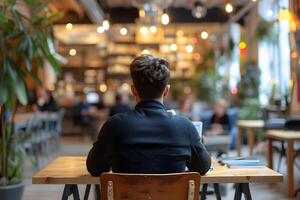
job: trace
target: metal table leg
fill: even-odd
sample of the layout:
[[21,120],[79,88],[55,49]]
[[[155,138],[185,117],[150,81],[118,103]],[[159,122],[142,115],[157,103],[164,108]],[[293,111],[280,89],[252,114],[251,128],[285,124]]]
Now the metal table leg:
[[219,185],[218,183],[214,183],[213,186],[214,186],[214,190],[216,197],[217,200],[221,200],[221,197]]
[[239,183],[237,184],[236,185],[236,189],[235,193],[234,200],[241,200],[242,194],[244,194],[246,200],[252,200],[252,199],[249,187],[249,183]]
[[95,199],[97,200],[101,200],[101,196],[100,194],[101,190],[100,192],[100,186],[98,185],[94,185],[95,187]]
[[205,200],[206,198],[208,184],[203,184],[201,192],[201,195],[200,200]]
[[80,200],[80,198],[78,188],[76,184],[66,184],[64,188],[62,199],[63,200],[68,200],[68,197],[71,195],[73,195],[73,199],[76,200]]
[[87,187],[86,188],[84,196],[84,200],[88,200],[89,195],[91,187],[91,185],[89,184],[85,186]]
[[[200,200],[204,200],[206,199],[208,184],[203,184],[200,197]],[[220,189],[219,190],[219,185],[218,183],[214,183],[213,186],[214,186],[214,190],[216,197],[217,200],[221,200]]]

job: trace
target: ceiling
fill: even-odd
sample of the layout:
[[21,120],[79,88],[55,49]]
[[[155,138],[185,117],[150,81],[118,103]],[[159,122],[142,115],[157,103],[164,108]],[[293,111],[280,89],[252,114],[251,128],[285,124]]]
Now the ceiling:
[[[178,7],[191,8],[195,0],[98,0],[100,3],[110,8],[117,7],[131,7],[135,5],[137,3],[142,3],[154,1],[165,2],[172,2],[170,6],[173,7]],[[222,0],[201,0],[208,5],[213,6],[217,6],[222,4],[226,1]],[[231,1],[234,5],[238,5],[239,6],[244,4],[248,2],[247,0],[233,0]]]
[[[209,8],[206,17],[199,19],[194,18],[191,13],[191,8],[195,0],[95,0],[99,5],[112,24],[127,23],[134,23],[139,16],[137,8],[132,5],[137,6],[137,3],[152,1],[165,2],[171,2],[167,9],[167,13],[169,14],[171,19],[171,23],[222,23],[227,22],[230,16],[224,11],[224,6],[225,0],[201,0],[205,1]],[[56,0],[51,0],[52,4],[65,13],[64,17],[56,23],[61,24],[71,23],[78,24],[91,24],[92,22],[88,16],[90,10],[86,10],[82,4],[81,1],[71,0],[60,1]],[[236,6],[234,12],[238,12],[238,10],[250,0],[231,0],[232,4]]]

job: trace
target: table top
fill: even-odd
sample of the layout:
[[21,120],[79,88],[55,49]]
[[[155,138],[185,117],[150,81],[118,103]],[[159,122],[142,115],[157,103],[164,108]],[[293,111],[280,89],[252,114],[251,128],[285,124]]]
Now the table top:
[[[86,157],[59,157],[56,159],[46,167],[32,177],[32,183],[35,184],[99,184],[99,177],[92,177],[88,172],[86,168]],[[249,169],[232,169],[222,166],[215,162],[213,162],[213,170],[210,171],[205,175],[201,177],[201,183],[245,183],[258,182],[269,183],[282,182],[284,177],[280,174],[266,167]]]
[[269,138],[281,140],[300,140],[300,131],[295,131],[279,130],[270,130],[268,131],[267,132],[267,137]]
[[263,128],[264,126],[264,121],[262,120],[239,120],[237,121],[237,125],[238,127],[247,128]]
[[30,112],[28,113],[17,113],[15,116],[14,120],[15,124],[25,123],[29,120],[34,116],[34,113]]

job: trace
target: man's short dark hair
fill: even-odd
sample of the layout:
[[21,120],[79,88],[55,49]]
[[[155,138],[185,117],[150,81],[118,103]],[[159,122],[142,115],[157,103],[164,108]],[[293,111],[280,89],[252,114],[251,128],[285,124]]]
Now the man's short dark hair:
[[130,70],[133,83],[136,89],[138,94],[141,99],[153,99],[161,97],[165,88],[169,81],[170,77],[169,63],[166,60],[155,57],[151,55],[142,55],[135,58],[132,62],[130,66]]

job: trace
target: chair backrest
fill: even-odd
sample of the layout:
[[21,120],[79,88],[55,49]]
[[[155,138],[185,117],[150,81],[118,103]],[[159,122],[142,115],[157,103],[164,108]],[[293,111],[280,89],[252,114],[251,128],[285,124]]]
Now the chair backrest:
[[199,174],[194,172],[189,172],[187,173],[161,174],[131,174],[109,173],[103,173],[100,178],[101,196],[102,200],[199,200],[200,180],[201,178]]

